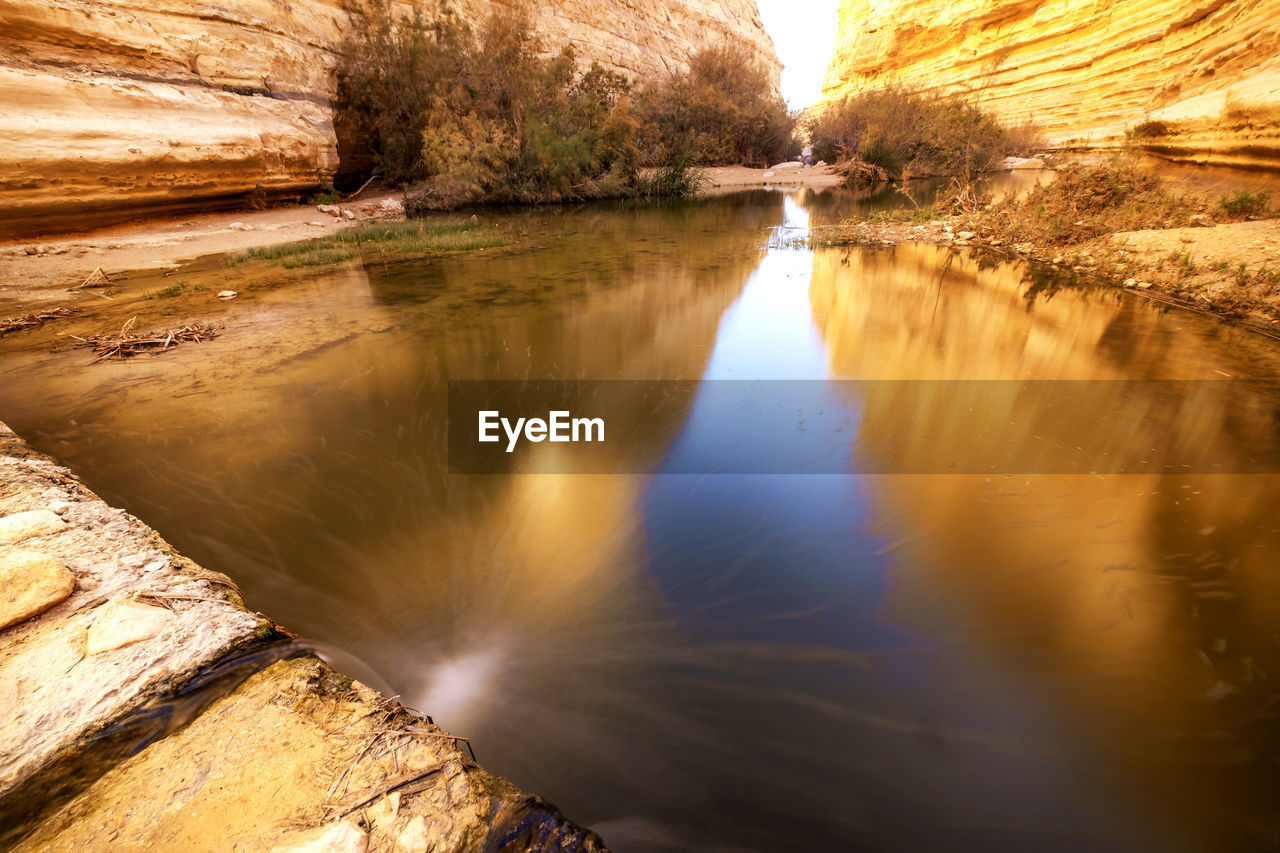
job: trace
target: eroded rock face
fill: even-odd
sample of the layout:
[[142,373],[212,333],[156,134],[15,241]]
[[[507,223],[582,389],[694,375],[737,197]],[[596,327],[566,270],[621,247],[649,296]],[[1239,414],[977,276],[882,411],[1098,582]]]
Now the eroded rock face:
[[825,82],[824,101],[891,82],[975,93],[981,103],[1011,122],[1033,117],[1054,142],[1106,147],[1124,141],[1125,131],[1141,127],[1147,149],[1176,160],[1274,168],[1280,165],[1280,0],[1247,3],[1228,0],[1119,0],[1107,3],[1061,0],[842,0],[836,51]]
[[[0,236],[75,229],[148,211],[181,210],[222,201],[244,201],[254,191],[268,197],[305,191],[330,178],[339,166],[332,117],[334,49],[348,25],[340,0],[232,0],[211,6],[166,0],[0,0],[0,145],[6,166],[0,172]],[[623,4],[586,0],[535,0],[535,23],[552,49],[571,42],[581,57],[641,79],[681,68],[690,52],[733,34],[755,46],[761,60],[776,73],[781,69],[753,0],[637,0]],[[500,0],[466,0],[454,4],[469,20],[481,20]],[[428,10],[436,8],[432,0],[413,0]]]

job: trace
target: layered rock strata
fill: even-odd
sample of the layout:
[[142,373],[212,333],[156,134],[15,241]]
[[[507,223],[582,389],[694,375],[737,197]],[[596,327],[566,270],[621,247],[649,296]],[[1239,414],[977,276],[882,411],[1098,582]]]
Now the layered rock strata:
[[1063,0],[841,0],[837,48],[825,81],[823,100],[828,104],[854,92],[891,83],[967,93],[1008,121],[1035,120],[1058,146],[1113,147],[1131,138],[1152,152],[1179,161],[1268,169],[1280,166],[1280,0],[1120,0],[1104,3]]
[[[349,24],[341,0],[299,0],[289,4],[260,0],[233,0],[215,5],[174,0],[0,0],[0,227],[0,236],[82,228],[142,212],[175,211],[306,191],[330,179],[338,165],[333,119],[335,50]],[[580,57],[642,79],[685,67],[689,53],[730,36],[747,41],[776,76],[780,67],[753,0],[632,0],[619,4],[585,0],[537,0],[530,5],[536,25],[551,48],[573,43]],[[470,20],[479,20],[505,0],[465,0],[454,5]],[[432,0],[413,0],[430,12],[438,7]]]

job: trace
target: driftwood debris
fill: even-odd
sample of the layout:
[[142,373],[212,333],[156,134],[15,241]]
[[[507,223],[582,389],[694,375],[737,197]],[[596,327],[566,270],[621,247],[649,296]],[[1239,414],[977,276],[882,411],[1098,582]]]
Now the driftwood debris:
[[0,319],[0,336],[16,331],[43,325],[53,320],[79,313],[77,309],[63,308],[53,309],[53,310]]
[[73,289],[97,288],[110,286],[112,283],[110,278],[101,267],[96,267],[82,283]]
[[142,352],[164,352],[184,342],[202,342],[218,336],[222,330],[218,327],[199,324],[193,324],[174,329],[154,330],[139,334],[131,332],[136,319],[136,315],[124,324],[119,333],[86,337],[71,336],[82,346],[92,348],[98,355],[94,363],[111,359],[125,359]]

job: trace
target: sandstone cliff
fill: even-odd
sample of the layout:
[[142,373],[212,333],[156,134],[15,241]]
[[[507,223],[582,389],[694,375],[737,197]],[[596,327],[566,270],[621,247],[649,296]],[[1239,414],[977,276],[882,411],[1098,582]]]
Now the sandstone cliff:
[[[74,229],[143,212],[173,211],[246,200],[255,191],[270,197],[306,191],[331,177],[338,165],[332,117],[334,50],[347,23],[340,0],[200,0],[0,0],[0,235]],[[533,5],[536,24],[552,49],[572,42],[581,56],[641,79],[683,67],[690,52],[731,35],[748,41],[776,76],[781,67],[752,0],[536,0]],[[467,0],[453,4],[474,20],[504,0]],[[432,9],[433,0],[412,0]]]
[[1104,147],[1123,143],[1126,131],[1138,130],[1147,149],[1175,160],[1264,168],[1280,167],[1280,0],[846,0],[841,1],[837,49],[825,80],[824,103],[850,93],[892,82],[973,93],[981,103],[1008,120],[1035,119],[1056,144]]

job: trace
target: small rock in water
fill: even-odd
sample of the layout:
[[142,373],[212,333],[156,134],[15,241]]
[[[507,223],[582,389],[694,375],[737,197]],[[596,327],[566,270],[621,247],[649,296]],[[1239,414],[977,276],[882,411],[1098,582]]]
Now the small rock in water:
[[231,290],[225,290],[218,292],[217,296],[221,299],[231,299],[235,298],[239,294],[235,291]]
[[354,220],[356,216],[355,212],[349,209],[344,209],[341,214],[344,219],[350,220]]
[[60,560],[37,552],[15,551],[0,559],[0,630],[24,621],[46,610],[67,598],[75,588],[75,576]]
[[0,543],[14,543],[30,538],[58,532],[67,528],[67,524],[56,514],[47,509],[40,509],[8,515],[0,519]]
[[91,655],[113,650],[154,637],[166,629],[175,618],[169,610],[128,600],[117,599],[100,606],[87,635],[86,652]]

